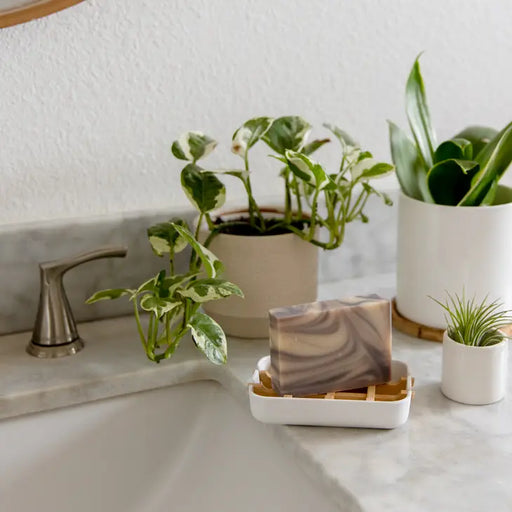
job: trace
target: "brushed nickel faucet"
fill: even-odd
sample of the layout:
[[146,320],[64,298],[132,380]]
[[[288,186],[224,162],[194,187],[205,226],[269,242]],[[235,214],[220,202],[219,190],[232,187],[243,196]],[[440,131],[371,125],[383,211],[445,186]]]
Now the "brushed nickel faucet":
[[126,257],[127,248],[120,246],[108,246],[74,256],[40,264],[40,297],[36,320],[31,340],[26,349],[29,354],[39,358],[55,358],[75,354],[83,348],[84,344],[78,333],[70,305],[63,286],[62,278],[67,271],[77,266],[95,259],[110,257]]

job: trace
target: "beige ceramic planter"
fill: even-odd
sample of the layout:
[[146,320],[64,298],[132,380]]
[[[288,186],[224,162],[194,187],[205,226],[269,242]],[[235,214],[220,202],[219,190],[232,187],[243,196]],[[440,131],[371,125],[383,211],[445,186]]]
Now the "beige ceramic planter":
[[209,248],[224,264],[226,269],[223,277],[237,284],[243,291],[246,298],[233,297],[208,303],[204,309],[210,315],[222,326],[226,333],[235,336],[249,338],[259,338],[268,337],[268,310],[275,307],[316,301],[318,274],[318,248],[292,234],[286,234],[267,236],[245,236],[221,234],[213,239]]

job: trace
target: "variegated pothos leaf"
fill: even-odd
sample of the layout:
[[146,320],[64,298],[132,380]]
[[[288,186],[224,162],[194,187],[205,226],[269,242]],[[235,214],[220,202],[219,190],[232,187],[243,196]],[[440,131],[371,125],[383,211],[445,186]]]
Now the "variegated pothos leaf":
[[193,282],[185,289],[179,292],[183,297],[188,297],[197,303],[201,303],[224,298],[234,295],[241,297],[243,297],[243,293],[237,285],[228,281],[221,279],[200,279]]
[[198,311],[191,319],[187,325],[191,330],[192,337],[196,345],[206,356],[213,364],[224,364],[227,360],[227,343],[225,334],[221,327],[209,316]]
[[173,142],[171,149],[174,156],[179,159],[194,162],[205,157],[213,151],[217,145],[217,141],[198,131],[190,131],[182,134],[177,140]]
[[187,196],[196,209],[203,213],[206,213],[221,207],[225,203],[226,197],[226,190],[224,185],[216,176],[213,172],[203,170],[199,167],[193,164],[189,164],[181,171],[181,184],[184,191]]

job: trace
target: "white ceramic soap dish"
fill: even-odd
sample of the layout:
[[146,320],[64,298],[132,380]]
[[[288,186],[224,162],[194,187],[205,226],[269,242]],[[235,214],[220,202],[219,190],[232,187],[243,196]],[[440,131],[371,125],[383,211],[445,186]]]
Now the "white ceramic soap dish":
[[392,360],[392,377],[389,383],[352,391],[331,393],[306,397],[279,396],[272,390],[269,372],[270,366],[270,355],[259,360],[249,391],[251,414],[258,420],[265,423],[296,425],[308,425],[391,429],[404,424],[408,419],[413,390],[413,378],[409,375],[407,365],[399,360]]

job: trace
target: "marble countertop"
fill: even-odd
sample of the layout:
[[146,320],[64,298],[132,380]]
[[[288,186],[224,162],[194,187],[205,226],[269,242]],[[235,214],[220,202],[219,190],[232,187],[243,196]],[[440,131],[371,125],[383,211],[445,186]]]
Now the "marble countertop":
[[[405,361],[416,380],[416,392],[408,423],[390,431],[339,428],[268,426],[280,439],[284,448],[293,453],[307,473],[329,488],[343,510],[415,512],[420,511],[480,512],[487,509],[499,512],[512,511],[512,490],[507,477],[512,473],[512,389],[503,401],[489,406],[467,406],[447,400],[440,392],[441,344],[411,338],[395,331],[393,339],[393,358]],[[157,365],[146,360],[136,334],[132,317],[124,317],[81,324],[79,330],[86,343],[86,348],[76,356],[55,360],[38,360],[27,355],[24,350],[30,336],[26,333],[0,337],[0,419],[189,381],[209,379],[217,380],[248,408],[247,384],[257,360],[268,353],[268,342],[264,340],[229,340],[229,365],[219,368],[206,362],[190,343],[183,343],[173,359]],[[394,275],[384,274],[324,285],[320,290],[320,298],[342,297],[354,293],[376,292],[389,297],[393,294]]]

